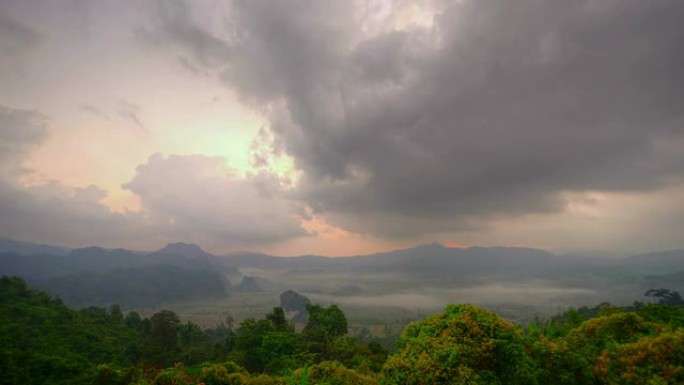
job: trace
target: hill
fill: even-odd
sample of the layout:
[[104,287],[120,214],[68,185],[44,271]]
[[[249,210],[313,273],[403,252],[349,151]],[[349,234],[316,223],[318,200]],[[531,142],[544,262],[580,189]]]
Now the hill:
[[[627,305],[650,288],[661,287],[684,292],[684,282],[678,278],[684,273],[684,250],[674,250],[619,259],[579,257],[553,254],[543,250],[511,247],[488,247],[450,248],[435,243],[381,253],[334,258],[310,255],[290,257],[279,257],[256,253],[237,253],[221,256],[213,255],[192,244],[173,243],[153,252],[135,252],[122,249],[107,249],[92,247],[71,250],[66,255],[38,254],[25,255],[14,252],[0,253],[0,274],[17,275],[52,293],[64,296],[66,303],[77,306],[104,305],[115,299],[127,307],[154,303],[158,305],[201,298],[221,298],[230,287],[230,282],[246,282],[235,287],[244,293],[279,292],[292,289],[306,294],[320,302],[362,307],[375,306],[436,310],[448,302],[467,301],[501,309],[510,308],[512,317],[524,322],[527,318],[512,315],[521,311],[530,316],[537,311],[548,314],[568,306],[608,301]],[[162,279],[152,277],[160,273],[174,265],[172,276],[179,281],[176,287],[192,287],[199,277],[208,277],[207,282],[223,281],[225,290],[206,291],[207,286],[199,285],[197,291],[183,295],[171,286],[145,290],[135,281],[144,276],[161,285]],[[113,282],[121,279],[121,284],[111,284],[111,290],[98,289],[96,281]],[[127,280],[140,291],[137,299],[125,286]],[[180,294],[177,298],[159,294],[165,291]],[[340,291],[341,287],[356,287],[355,292]],[[88,297],[77,292],[90,292],[98,295]],[[115,295],[115,289],[129,294]],[[259,277],[256,283],[249,277]],[[246,297],[243,303],[248,303],[251,297]]]
[[227,296],[227,288],[231,285],[220,274],[214,271],[166,264],[159,264],[135,268],[118,268],[106,272],[90,273],[83,273],[44,280],[36,282],[36,287],[48,291],[63,300],[65,304],[71,307],[80,308],[90,306],[109,306],[116,303],[126,308],[133,308],[148,307],[184,301],[218,299]]
[[6,253],[10,252],[22,255],[49,254],[47,255],[65,255],[72,249],[63,247],[27,242],[18,241],[4,238],[0,238],[0,253]]
[[134,252],[122,249],[106,249],[98,247],[90,247],[71,250],[65,255],[50,255],[46,254],[22,255],[12,252],[0,254],[0,275],[15,275],[21,277],[37,287],[59,296],[70,306],[83,307],[94,305],[103,306],[117,303],[127,308],[159,305],[181,301],[222,298],[227,295],[230,284],[224,273],[216,265],[212,255],[204,252],[195,245],[172,244],[159,251],[148,253]]

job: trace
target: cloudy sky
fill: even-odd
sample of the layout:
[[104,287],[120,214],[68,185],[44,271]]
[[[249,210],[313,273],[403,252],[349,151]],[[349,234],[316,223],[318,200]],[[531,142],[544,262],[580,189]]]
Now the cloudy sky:
[[684,247],[684,2],[677,0],[453,0],[342,1],[294,0],[159,0],[0,0],[0,237],[77,247],[91,245],[153,250],[171,241],[195,242],[216,253],[247,249],[285,255],[309,253],[340,255],[374,252],[434,241],[450,245],[503,245],[537,247],[551,250],[626,253]]

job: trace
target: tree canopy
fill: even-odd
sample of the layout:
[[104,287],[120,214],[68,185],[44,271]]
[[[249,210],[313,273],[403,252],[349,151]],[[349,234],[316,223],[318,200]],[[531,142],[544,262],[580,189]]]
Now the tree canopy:
[[472,305],[449,305],[441,312],[409,325],[399,338],[397,351],[389,352],[376,341],[364,342],[349,336],[346,316],[338,306],[308,305],[309,321],[300,333],[288,322],[283,308],[275,308],[262,319],[246,319],[234,329],[222,324],[212,329],[203,329],[190,321],[182,322],[173,311],[163,310],[145,319],[135,312],[124,313],[118,305],[107,308],[90,307],[78,311],[67,308],[60,300],[29,287],[17,277],[1,277],[0,285],[0,384],[199,385],[247,384],[253,385],[328,384],[333,385],[474,384],[479,385],[554,384],[684,384],[684,307],[662,303],[621,308],[606,305],[569,311],[550,320],[521,327],[503,319],[491,311]]

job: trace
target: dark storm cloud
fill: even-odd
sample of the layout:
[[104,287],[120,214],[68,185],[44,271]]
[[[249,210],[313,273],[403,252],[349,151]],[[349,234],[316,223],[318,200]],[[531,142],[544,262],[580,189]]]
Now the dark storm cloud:
[[[191,10],[188,4],[181,0],[157,0],[154,17],[149,25],[141,26],[137,31],[138,36],[147,43],[159,46],[176,45],[182,48],[191,48],[190,57],[200,65],[211,65],[222,62],[228,59],[230,52],[225,42],[195,24]],[[195,66],[184,57],[179,56],[183,65]]]
[[352,22],[353,13],[349,3],[334,1],[321,2],[295,0],[282,2],[248,1],[237,1],[233,3],[233,13],[229,19],[229,27],[234,31],[235,41],[231,46],[233,56],[220,78],[231,86],[237,88],[248,98],[260,103],[266,103],[284,96],[294,113],[301,112],[301,119],[324,119],[325,110],[331,108],[320,102],[330,98],[329,92],[339,93],[346,52],[350,36],[354,29]]
[[[655,189],[681,180],[684,163],[684,50],[684,2],[668,0],[589,1],[495,0],[439,3],[433,27],[425,29],[392,30],[369,37],[359,36],[348,1],[234,1],[229,25],[236,39],[229,42],[231,55],[220,79],[241,93],[244,99],[267,107],[277,142],[304,173],[298,197],[336,223],[352,230],[396,235],[467,228],[488,217],[563,210],[562,191],[633,191]],[[203,46],[187,39],[175,39],[195,52]]]

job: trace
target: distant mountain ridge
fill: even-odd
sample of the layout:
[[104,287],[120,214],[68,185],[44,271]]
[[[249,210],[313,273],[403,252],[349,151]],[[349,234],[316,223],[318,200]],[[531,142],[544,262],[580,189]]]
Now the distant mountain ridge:
[[[35,255],[39,254],[58,255],[84,255],[94,252],[108,252],[125,253],[131,255],[169,254],[187,257],[213,257],[230,259],[240,266],[244,264],[255,265],[271,263],[275,260],[294,260],[310,262],[360,258],[371,260],[383,259],[390,256],[394,259],[410,259],[417,254],[437,256],[471,255],[469,256],[515,253],[521,255],[534,255],[538,257],[561,258],[568,258],[573,256],[556,254],[540,249],[521,247],[494,246],[490,247],[476,246],[464,248],[447,247],[437,242],[422,244],[412,247],[376,253],[335,257],[331,257],[319,255],[305,255],[284,257],[255,252],[236,252],[223,255],[212,254],[202,249],[199,245],[192,243],[178,242],[170,243],[155,251],[146,252],[142,251],[131,251],[123,248],[107,249],[97,246],[93,246],[81,248],[73,248],[13,240],[6,238],[0,238],[0,253],[13,253],[21,255]],[[611,258],[617,260],[629,260],[640,261],[657,259],[664,262],[684,262],[684,248],[636,254],[625,258]],[[588,259],[592,257],[582,256],[581,258]],[[610,259],[603,257],[596,257],[602,259]]]
[[69,248],[36,243],[19,241],[5,238],[0,238],[0,253],[12,252],[21,255],[49,254],[52,255],[66,255],[72,250]]
[[[148,253],[131,251],[123,249],[106,249],[95,246],[70,250],[65,254],[56,255],[44,253],[23,255],[13,251],[0,254],[0,275],[17,275],[37,287],[60,297],[69,305],[79,307],[93,305],[101,306],[117,303],[124,307],[147,306],[158,305],[171,302],[225,297],[231,285],[225,273],[232,270],[229,266],[224,268],[217,264],[216,257],[191,244],[176,243],[168,245],[160,250]],[[44,247],[40,250],[52,250]]]
[[[0,250],[0,274],[17,274],[21,276],[55,276],[84,271],[102,271],[115,268],[139,267],[163,263],[182,266],[189,266],[225,270],[234,275],[238,275],[237,270],[243,268],[274,269],[292,269],[300,272],[317,271],[321,269],[358,271],[438,277],[443,276],[477,274],[484,272],[513,276],[534,274],[557,269],[593,266],[598,269],[609,268],[641,269],[653,273],[671,273],[684,269],[684,250],[672,250],[645,254],[619,259],[560,256],[543,250],[519,247],[486,247],[450,248],[437,243],[425,244],[410,248],[372,254],[343,257],[330,257],[311,255],[280,257],[260,253],[246,252],[217,256],[207,252],[195,244],[179,242],[169,244],[154,252],[135,252],[123,249],[106,249],[99,247],[89,247],[70,250],[52,246],[33,244],[22,249],[24,253],[15,250],[10,246],[17,245],[17,250],[26,243],[2,240]],[[24,254],[31,250],[41,250],[32,254]],[[45,269],[45,264],[53,265],[52,269]],[[59,254],[52,254],[48,250]]]
[[[684,290],[684,250],[674,250],[644,254],[621,259],[560,256],[543,250],[518,247],[485,247],[451,248],[435,243],[374,254],[335,258],[311,255],[282,257],[246,252],[219,256],[206,252],[198,244],[172,243],[154,252],[135,252],[123,249],[109,249],[90,247],[70,250],[67,254],[58,255],[41,253],[27,255],[16,252],[0,252],[0,275],[16,275],[48,291],[60,290],[66,298],[74,298],[75,303],[86,303],[73,290],[91,291],[98,282],[110,282],[114,279],[125,279],[126,274],[139,278],[136,285],[144,287],[140,282],[148,281],[164,286],[140,290],[141,293],[158,293],[178,287],[187,287],[201,275],[215,282],[223,282],[224,291],[211,293],[209,289],[196,292],[209,296],[221,296],[232,290],[246,292],[293,289],[304,292],[334,295],[346,294],[340,287],[354,288],[357,295],[367,295],[429,287],[442,289],[476,287],[480,285],[505,285],[536,284],[613,294],[633,298],[650,288],[665,287],[675,290]],[[143,278],[171,272],[183,282],[173,282],[159,278]],[[136,297],[131,303],[150,303],[154,301]],[[106,292],[99,298],[118,298],[115,293]],[[156,294],[153,298],[172,299]],[[50,246],[42,245],[44,250],[50,250]],[[174,268],[156,268],[169,265]]]
[[674,250],[670,250],[638,255],[629,258],[627,263],[635,268],[639,268],[646,272],[666,274],[674,272],[671,269],[672,266],[680,266],[684,268],[684,249],[676,249]]
[[253,253],[242,253],[219,257],[224,266],[232,266],[236,268],[289,269],[298,273],[308,273],[315,274],[323,269],[329,272],[374,272],[380,274],[395,274],[439,278],[477,274],[487,271],[495,271],[507,274],[517,274],[521,272],[530,272],[548,268],[559,264],[562,258],[548,252],[536,249],[495,247],[491,248],[475,247],[463,249],[449,248],[437,243],[432,243],[411,248],[373,254],[331,258],[320,256],[278,257]]
[[170,243],[161,249],[157,250],[157,253],[168,254],[174,254],[189,257],[213,257],[213,255],[203,250],[202,248],[195,244],[191,244],[180,242],[175,243]]

